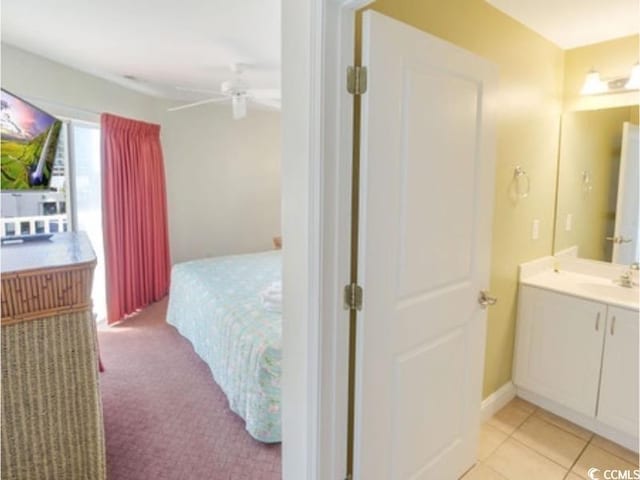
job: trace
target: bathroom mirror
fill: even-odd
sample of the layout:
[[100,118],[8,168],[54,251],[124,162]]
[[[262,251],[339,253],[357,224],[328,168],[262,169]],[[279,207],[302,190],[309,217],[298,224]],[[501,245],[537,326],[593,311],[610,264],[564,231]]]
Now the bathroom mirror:
[[554,245],[554,254],[566,253],[588,259],[625,264],[638,261],[640,233],[639,229],[640,221],[639,199],[640,173],[638,165],[638,106],[626,106],[599,110],[569,112],[563,115],[560,139]]

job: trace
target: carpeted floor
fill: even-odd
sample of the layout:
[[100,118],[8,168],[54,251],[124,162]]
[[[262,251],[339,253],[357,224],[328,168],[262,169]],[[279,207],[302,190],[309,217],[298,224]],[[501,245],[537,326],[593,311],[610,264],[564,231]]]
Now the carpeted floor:
[[269,445],[257,442],[245,431],[243,420],[229,410],[226,398],[212,378],[209,368],[194,352],[190,343],[165,322],[166,299],[155,304],[118,326],[99,329],[99,342],[105,372],[101,374],[109,480],[275,480],[281,478],[281,448],[279,444]]

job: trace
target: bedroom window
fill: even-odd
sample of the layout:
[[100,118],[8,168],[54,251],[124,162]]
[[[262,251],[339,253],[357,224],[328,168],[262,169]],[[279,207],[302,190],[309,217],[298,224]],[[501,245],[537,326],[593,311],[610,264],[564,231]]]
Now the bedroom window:
[[97,257],[97,264],[94,274],[92,297],[95,313],[98,321],[104,320],[106,313],[105,275],[102,224],[102,183],[100,149],[100,130],[97,124],[72,121],[68,124],[70,153],[69,160],[69,176],[70,182],[69,197],[71,208],[72,223],[74,230],[81,230],[86,232],[91,242]]
[[[70,230],[69,220],[67,210],[67,196],[65,192],[66,176],[66,157],[64,141],[59,142],[51,174],[50,189],[11,189],[2,191],[0,204],[1,210],[0,217],[1,221],[0,236],[3,240],[10,241],[17,237],[31,237]],[[66,126],[63,122],[60,137],[65,137]]]

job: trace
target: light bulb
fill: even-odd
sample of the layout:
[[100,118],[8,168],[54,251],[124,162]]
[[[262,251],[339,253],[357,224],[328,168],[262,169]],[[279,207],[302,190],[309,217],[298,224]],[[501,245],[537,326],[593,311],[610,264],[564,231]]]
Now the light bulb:
[[636,90],[640,89],[640,62],[635,64],[632,68],[630,76],[628,80],[625,85],[625,88],[629,90]]
[[603,93],[607,91],[608,87],[606,83],[601,80],[599,72],[592,70],[587,73],[581,92],[582,95],[590,95]]
[[232,106],[233,118],[237,120],[242,118],[246,116],[247,108],[246,97],[243,95],[232,95]]

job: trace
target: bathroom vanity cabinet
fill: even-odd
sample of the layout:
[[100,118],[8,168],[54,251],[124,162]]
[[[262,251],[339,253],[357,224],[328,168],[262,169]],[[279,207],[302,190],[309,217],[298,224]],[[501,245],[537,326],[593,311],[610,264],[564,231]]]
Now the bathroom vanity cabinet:
[[638,441],[638,396],[639,384],[638,311],[530,285],[520,284],[514,371],[514,381],[521,396],[602,435],[636,450]]
[[638,413],[639,405],[638,386],[639,368],[639,356],[638,341],[639,337],[638,318],[638,312],[611,306],[607,306],[607,327],[604,333],[604,343],[600,386],[596,416],[601,421],[616,428],[637,436],[639,422]]

